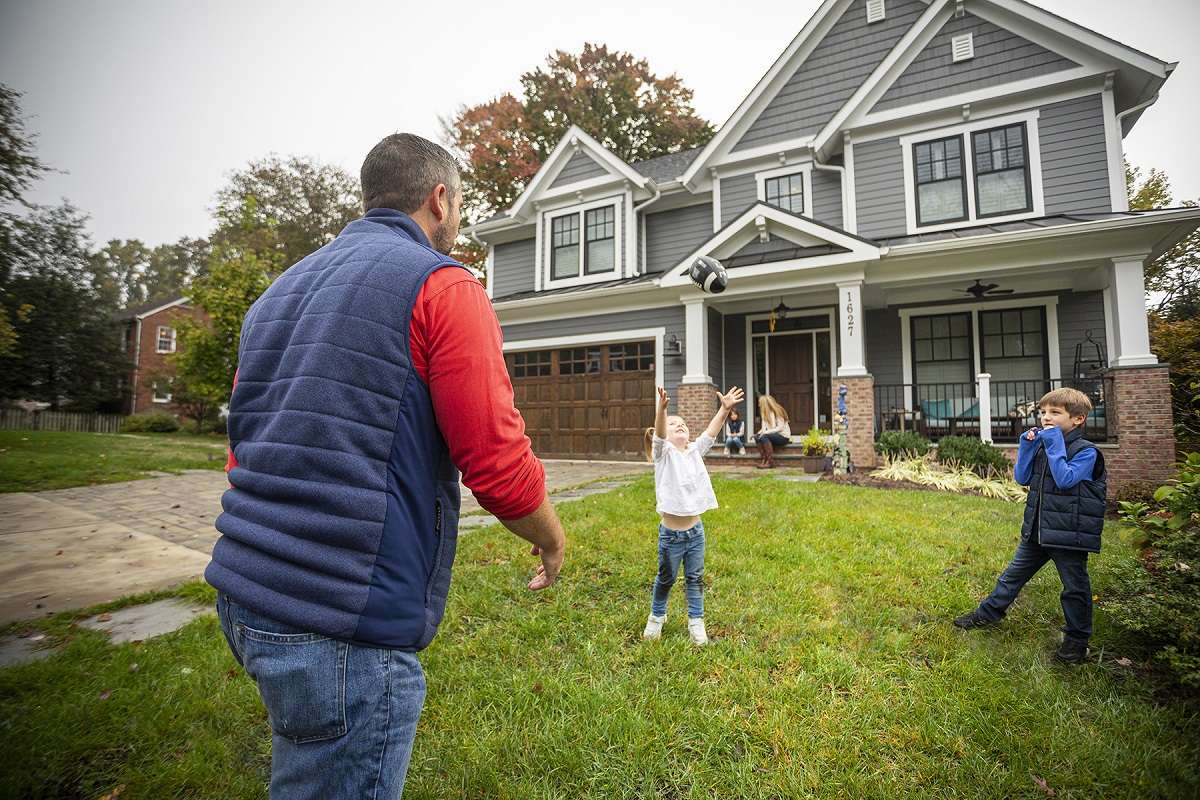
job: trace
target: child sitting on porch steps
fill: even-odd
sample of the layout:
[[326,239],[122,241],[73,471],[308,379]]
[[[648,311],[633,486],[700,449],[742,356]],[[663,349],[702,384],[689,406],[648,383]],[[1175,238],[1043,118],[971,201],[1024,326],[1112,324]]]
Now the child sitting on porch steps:
[[681,562],[684,568],[689,634],[694,644],[703,645],[708,642],[703,617],[703,575],[705,540],[701,514],[718,506],[703,459],[712,446],[731,408],[744,399],[744,391],[734,386],[724,394],[716,393],[721,407],[695,442],[689,443],[689,428],[681,416],[667,416],[668,394],[659,386],[654,427],[645,429],[645,450],[647,459],[655,464],[656,510],[660,515],[658,546],[659,567],[653,590],[651,611],[643,633],[645,639],[659,639],[665,619],[669,592],[677,578]]

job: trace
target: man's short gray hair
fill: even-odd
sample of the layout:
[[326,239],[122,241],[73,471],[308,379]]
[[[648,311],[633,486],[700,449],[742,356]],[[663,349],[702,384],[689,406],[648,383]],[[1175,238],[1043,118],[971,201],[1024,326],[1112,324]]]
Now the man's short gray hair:
[[421,137],[406,133],[398,133],[387,136],[372,148],[363,163],[360,175],[364,209],[389,208],[411,214],[415,212],[438,184],[446,184],[451,202],[460,187],[458,166],[451,154],[438,145]]

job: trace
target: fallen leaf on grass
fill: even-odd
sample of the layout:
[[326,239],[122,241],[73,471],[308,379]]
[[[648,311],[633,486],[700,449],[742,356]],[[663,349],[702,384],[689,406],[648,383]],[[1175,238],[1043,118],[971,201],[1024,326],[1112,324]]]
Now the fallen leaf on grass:
[[1133,664],[1132,660],[1126,657],[1122,657],[1115,660],[1117,664],[1123,667],[1129,667]]
[[179,671],[183,675],[189,675],[194,672],[193,668],[188,667],[184,667]]
[[121,796],[125,792],[126,785],[122,784],[116,787],[110,792],[100,796],[97,800],[115,800]]
[[138,672],[140,668],[139,663],[135,662],[130,665],[129,670],[131,672]]
[[112,689],[106,689],[99,693],[99,700],[105,701],[111,697],[112,693]]
[[539,682],[535,682],[531,688],[533,693],[537,694],[541,694],[543,691],[543,685]]
[[1048,797],[1056,797],[1056,791],[1050,787],[1045,779],[1031,773],[1031,776],[1037,788]]

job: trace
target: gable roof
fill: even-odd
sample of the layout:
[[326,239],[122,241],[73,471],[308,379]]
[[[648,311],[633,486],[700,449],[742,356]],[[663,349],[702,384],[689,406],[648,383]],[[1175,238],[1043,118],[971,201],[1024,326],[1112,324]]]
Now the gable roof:
[[[680,286],[688,284],[687,270],[699,255],[709,255],[721,259],[736,258],[733,268],[745,276],[794,270],[797,258],[808,261],[805,267],[818,267],[877,260],[881,254],[879,246],[872,241],[759,200],[751,205],[673,267],[662,273],[661,286]],[[791,246],[772,250],[793,253],[787,258],[791,266],[775,266],[783,260],[772,255],[764,248],[746,247],[765,233],[790,242]]]
[[188,298],[181,296],[167,300],[159,299],[138,306],[124,309],[114,315],[117,320],[127,321],[145,318],[166,309],[177,306],[189,306]]

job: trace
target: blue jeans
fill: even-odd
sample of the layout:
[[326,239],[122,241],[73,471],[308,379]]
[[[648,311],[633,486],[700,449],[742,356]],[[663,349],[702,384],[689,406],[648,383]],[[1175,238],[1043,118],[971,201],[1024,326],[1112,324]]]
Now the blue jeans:
[[702,618],[704,613],[703,602],[703,580],[705,543],[703,523],[698,521],[694,527],[684,531],[675,531],[660,524],[658,545],[659,567],[652,594],[652,615],[661,616],[666,614],[668,596],[672,585],[676,582],[681,562],[683,563],[688,613],[688,618]]
[[236,659],[256,683],[272,727],[271,798],[341,800],[345,798],[399,798],[402,793],[417,724],[426,692],[423,670],[414,654],[361,646],[310,633],[252,612],[220,593],[216,604],[222,630]]
[[1000,576],[992,593],[980,604],[978,611],[985,619],[998,620],[1004,616],[1009,606],[1014,602],[1023,586],[1049,561],[1053,561],[1064,586],[1060,598],[1066,624],[1063,630],[1067,637],[1087,642],[1092,632],[1093,601],[1087,566],[1087,552],[1043,547],[1033,540],[1022,539],[1009,565]]
[[725,445],[728,451],[731,452],[738,450],[744,449],[745,445],[744,440],[740,437],[728,437],[725,441]]

